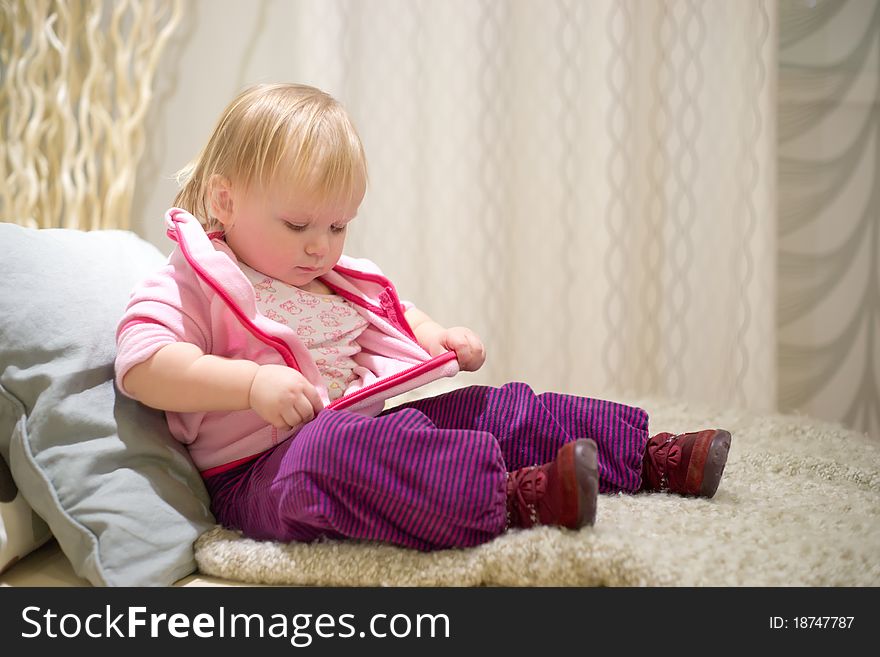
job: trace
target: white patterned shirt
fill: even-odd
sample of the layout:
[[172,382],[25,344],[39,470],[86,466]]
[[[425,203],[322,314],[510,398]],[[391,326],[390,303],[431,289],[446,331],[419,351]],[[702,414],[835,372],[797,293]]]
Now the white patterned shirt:
[[350,383],[358,377],[352,370],[357,366],[352,357],[360,351],[357,339],[367,326],[367,320],[358,313],[347,300],[335,294],[314,294],[265,275],[242,263],[238,264],[253,286],[259,312],[268,318],[291,327],[308,350],[327,386],[330,400],[334,400],[342,396]]

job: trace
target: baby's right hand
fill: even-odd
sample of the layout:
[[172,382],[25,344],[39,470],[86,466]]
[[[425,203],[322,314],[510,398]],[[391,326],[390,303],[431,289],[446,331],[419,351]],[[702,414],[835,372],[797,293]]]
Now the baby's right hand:
[[280,365],[269,364],[260,366],[251,384],[249,398],[250,407],[273,427],[286,430],[294,428],[311,420],[323,407],[323,403],[314,386],[299,372],[292,368]]

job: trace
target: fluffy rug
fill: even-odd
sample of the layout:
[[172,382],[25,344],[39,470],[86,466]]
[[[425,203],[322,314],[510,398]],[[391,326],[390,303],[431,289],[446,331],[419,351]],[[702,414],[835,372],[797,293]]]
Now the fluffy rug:
[[596,525],[577,532],[544,527],[510,532],[478,548],[422,553],[375,543],[326,541],[310,544],[285,544],[253,541],[218,527],[202,535],[195,544],[197,565],[204,574],[255,584],[341,586],[880,586],[880,445],[863,435],[805,417],[789,415],[754,416],[733,411],[719,412],[682,403],[632,400],[650,412],[652,433],[718,426],[731,430],[733,441],[725,474],[716,496],[710,500],[655,494],[600,496]]

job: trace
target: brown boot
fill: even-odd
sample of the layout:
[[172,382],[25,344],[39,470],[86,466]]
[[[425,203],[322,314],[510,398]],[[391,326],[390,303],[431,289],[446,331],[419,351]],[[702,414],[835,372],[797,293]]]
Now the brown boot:
[[577,529],[595,522],[598,487],[597,446],[592,439],[581,439],[566,444],[558,451],[555,460],[540,466],[531,466],[508,473],[507,494],[508,526],[527,528],[536,525],[551,525]]
[[643,462],[641,490],[674,492],[678,494],[711,498],[716,492],[726,463],[732,437],[727,430],[707,429],[699,431],[675,435],[668,433],[659,433],[649,439]]

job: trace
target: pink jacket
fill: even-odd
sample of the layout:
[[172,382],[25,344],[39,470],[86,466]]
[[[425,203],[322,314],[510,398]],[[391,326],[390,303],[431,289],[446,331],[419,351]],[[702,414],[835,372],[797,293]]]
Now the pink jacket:
[[[453,351],[433,358],[418,344],[404,316],[404,307],[391,283],[371,261],[343,256],[322,282],[349,301],[369,323],[358,341],[362,349],[354,358],[362,377],[351,385],[344,396],[328,404],[328,392],[316,366],[292,328],[270,320],[257,311],[253,287],[237,265],[236,258],[219,233],[206,234],[196,217],[175,207],[165,214],[169,237],[178,243],[164,267],[146,279],[134,290],[117,330],[116,382],[121,391],[128,396],[121,382],[130,368],[146,360],[166,344],[183,341],[197,345],[203,352],[227,357],[251,360],[263,364],[285,364],[298,370],[317,388],[327,410],[345,409],[373,416],[381,412],[387,399],[444,376],[453,376],[460,371]],[[212,474],[255,455],[293,436],[295,431],[281,431],[267,424],[252,410],[224,412],[166,413],[170,432],[188,448],[195,465],[205,474]]]

